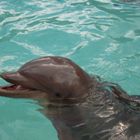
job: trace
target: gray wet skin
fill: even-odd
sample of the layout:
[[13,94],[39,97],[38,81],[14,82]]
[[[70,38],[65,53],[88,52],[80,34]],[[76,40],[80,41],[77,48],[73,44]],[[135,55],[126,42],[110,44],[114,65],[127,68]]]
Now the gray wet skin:
[[117,85],[112,83],[106,82],[101,81],[93,76],[92,77],[83,70],[80,67],[70,60],[62,57],[49,56],[30,61],[21,67],[17,72],[5,73],[1,74],[2,78],[11,83],[11,85],[7,86],[0,87],[0,96],[3,96],[15,98],[29,98],[38,100],[40,105],[43,106],[42,113],[51,120],[58,133],[59,140],[140,140],[140,96],[130,96]]
[[[37,95],[37,98],[42,98],[42,96],[53,100],[56,99],[64,99],[79,98],[88,96],[84,94],[87,93],[87,90],[90,85],[91,77],[78,66],[68,59],[60,57],[54,57],[50,56],[52,57],[45,57],[31,61],[22,66],[17,72],[5,73],[1,74],[1,77],[7,81],[15,85],[17,85],[17,88],[13,91],[5,90],[5,94],[7,92],[7,96],[9,95],[8,93],[12,92],[15,93],[21,89],[22,89],[21,92],[25,92],[25,93],[30,92],[28,96],[36,96],[33,94],[37,92],[41,93]],[[19,94],[21,95],[16,94],[20,97],[24,97],[24,94]],[[30,95],[32,91],[33,91],[32,95]],[[28,92],[27,88],[28,89],[30,90]]]

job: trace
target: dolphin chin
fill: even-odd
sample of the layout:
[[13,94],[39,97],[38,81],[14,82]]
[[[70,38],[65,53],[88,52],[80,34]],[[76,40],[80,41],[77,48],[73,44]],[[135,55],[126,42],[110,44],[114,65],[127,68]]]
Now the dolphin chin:
[[43,92],[38,90],[29,89],[25,88],[20,85],[8,84],[10,85],[2,86],[0,88],[0,96],[15,98],[26,98],[37,99],[46,98],[46,93]]
[[[49,98],[49,94],[40,90],[31,89],[23,87],[20,85],[9,84],[9,85],[4,86],[0,86],[0,96],[14,98],[21,98],[30,99],[34,99],[39,101],[42,100],[41,103],[42,101],[41,105],[43,102],[43,107],[45,102],[45,105],[52,104],[53,105],[58,106],[73,105],[71,104],[81,103],[85,101],[86,97],[86,96],[78,98],[73,98],[65,99],[59,98],[57,99]],[[47,104],[46,103],[47,100]]]

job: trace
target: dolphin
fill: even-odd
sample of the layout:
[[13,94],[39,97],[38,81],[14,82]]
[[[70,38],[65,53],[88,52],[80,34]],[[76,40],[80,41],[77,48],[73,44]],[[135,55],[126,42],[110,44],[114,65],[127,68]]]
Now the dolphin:
[[131,96],[124,91],[119,85],[101,80],[101,79],[96,76],[91,76],[76,64],[72,61],[70,59],[58,56],[46,56],[48,57],[43,57],[30,61],[25,64],[15,72],[7,72],[0,74],[0,77],[10,83],[10,85],[0,86],[0,96],[15,98],[28,98],[36,100],[44,108],[40,112],[50,119],[57,131],[59,140],[125,140],[140,140],[140,96]]

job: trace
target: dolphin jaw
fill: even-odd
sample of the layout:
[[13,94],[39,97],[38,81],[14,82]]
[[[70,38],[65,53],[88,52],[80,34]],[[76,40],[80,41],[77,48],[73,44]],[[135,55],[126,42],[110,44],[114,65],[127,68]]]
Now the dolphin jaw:
[[[31,94],[37,91],[37,90],[26,88],[20,85],[12,84],[8,84],[10,85],[0,86],[0,96],[5,96],[3,95],[8,96],[5,94],[10,94],[9,98],[10,97],[12,97],[12,94],[17,94],[17,96],[20,96],[18,94],[20,94],[31,93]],[[39,92],[41,92],[40,90]]]
[[25,88],[20,85],[12,84],[11,85],[1,86],[0,87],[0,96],[12,98],[24,98],[29,99],[27,98],[32,99],[47,99],[46,93],[43,92],[39,90]]
[[17,91],[22,91],[27,90],[25,91],[30,90],[31,91],[32,90],[36,90],[34,89],[30,89],[25,87],[20,84],[17,84],[19,83],[15,80],[13,79],[16,78],[14,79],[18,78],[18,77],[22,78],[24,77],[20,77],[22,76],[17,72],[13,73],[4,73],[0,74],[0,77],[9,83],[9,85],[1,86],[0,87],[0,91],[6,91],[4,92],[8,91],[6,92],[10,91],[14,91],[12,92]]
[[25,90],[26,89],[27,91],[27,88],[25,88],[20,85],[10,84],[11,85],[1,86],[0,89],[5,90]]

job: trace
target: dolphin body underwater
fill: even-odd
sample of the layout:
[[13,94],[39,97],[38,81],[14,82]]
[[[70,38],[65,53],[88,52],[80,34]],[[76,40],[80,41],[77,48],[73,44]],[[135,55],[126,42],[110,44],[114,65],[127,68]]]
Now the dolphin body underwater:
[[15,98],[28,98],[37,100],[38,102],[43,108],[41,111],[44,115],[50,119],[57,131],[59,140],[140,140],[140,96],[130,96],[116,84],[107,82],[101,80],[95,76],[91,76],[83,70],[76,64],[67,58],[55,56],[49,56],[33,60],[25,64],[16,72],[12,72],[2,73],[0,77],[12,84],[0,87],[0,96],[10,97]]

